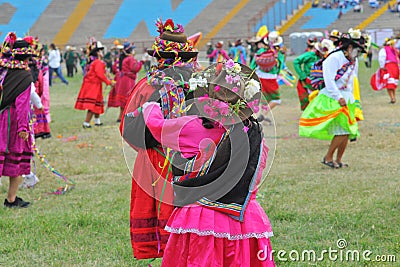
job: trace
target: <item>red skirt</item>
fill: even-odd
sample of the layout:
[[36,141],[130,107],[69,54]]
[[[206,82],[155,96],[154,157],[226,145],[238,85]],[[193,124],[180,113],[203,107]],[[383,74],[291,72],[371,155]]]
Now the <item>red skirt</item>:
[[276,79],[260,79],[262,90],[263,94],[266,99],[266,100],[268,103],[272,101],[279,101],[280,99],[279,85]]
[[[134,257],[138,259],[157,258],[163,257],[164,251],[170,234],[164,228],[174,208],[173,206],[165,203],[172,203],[173,193],[170,183],[165,183],[165,178],[168,167],[162,168],[165,158],[154,149],[148,149],[147,151],[143,150],[139,151],[136,159],[133,173],[131,197],[130,220],[130,227],[131,241]],[[173,175],[168,175],[170,181]]]
[[104,112],[104,105],[102,89],[102,83],[90,83],[85,81],[85,78],[81,88],[75,105],[75,109],[82,110],[88,110],[96,114],[103,114]]
[[128,97],[129,97],[133,90],[135,86],[135,79],[132,78],[128,76],[124,75],[124,76],[119,77],[116,84],[112,89],[110,92],[108,100],[108,107],[119,107],[124,108],[127,102]]
[[[309,103],[309,98],[308,100],[309,93],[307,89],[302,84],[300,80],[299,80],[297,84],[297,90],[300,103],[300,105],[302,112],[307,107]],[[306,82],[311,87],[310,81],[307,77]]]
[[390,62],[385,65],[385,67],[389,75],[389,76],[386,88],[389,89],[396,90],[397,88],[398,83],[399,79],[399,68],[398,64],[393,62]]

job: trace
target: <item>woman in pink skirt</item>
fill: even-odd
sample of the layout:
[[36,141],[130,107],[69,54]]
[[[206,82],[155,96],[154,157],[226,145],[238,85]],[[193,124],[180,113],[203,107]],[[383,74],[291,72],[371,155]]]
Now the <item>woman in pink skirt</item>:
[[254,116],[261,95],[259,78],[249,68],[229,60],[226,64],[218,63],[211,66],[190,80],[190,86],[194,93],[196,106],[187,112],[194,114],[168,120],[164,119],[159,104],[155,102],[145,103],[142,110],[145,123],[153,137],[164,146],[166,155],[172,166],[175,209],[167,223],[166,230],[171,233],[164,253],[162,266],[180,267],[195,266],[207,267],[224,266],[275,266],[272,256],[270,238],[273,234],[269,219],[256,199],[257,187],[266,164],[268,149],[263,139],[261,126]]
[[6,37],[1,49],[0,68],[0,82],[1,86],[0,91],[0,176],[8,176],[10,182],[7,197],[4,201],[4,206],[8,208],[24,208],[29,207],[30,203],[17,196],[18,186],[21,181],[22,175],[30,174],[30,163],[32,155],[32,145],[31,134],[29,124],[30,100],[32,77],[29,70],[28,61],[32,54],[32,50],[29,43],[24,40],[17,40],[15,33],[9,33]]

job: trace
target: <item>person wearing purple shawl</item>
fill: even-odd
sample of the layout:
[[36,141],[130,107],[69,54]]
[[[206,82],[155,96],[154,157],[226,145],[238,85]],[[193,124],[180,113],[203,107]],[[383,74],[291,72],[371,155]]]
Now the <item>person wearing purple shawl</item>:
[[30,98],[32,78],[31,74],[29,70],[28,61],[33,52],[28,42],[17,38],[15,33],[11,32],[6,37],[1,49],[0,68],[0,171],[0,176],[9,176],[9,187],[7,197],[4,201],[4,206],[10,208],[23,208],[28,207],[30,203],[17,196],[18,186],[21,181],[22,175],[30,173],[30,163],[32,155],[32,143],[29,125]]

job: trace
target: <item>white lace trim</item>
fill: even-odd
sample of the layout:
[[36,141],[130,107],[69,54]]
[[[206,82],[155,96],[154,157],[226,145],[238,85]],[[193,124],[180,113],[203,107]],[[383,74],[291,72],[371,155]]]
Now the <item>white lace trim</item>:
[[167,226],[166,225],[165,230],[171,233],[178,234],[194,233],[200,236],[207,236],[211,235],[217,238],[226,238],[229,240],[239,240],[253,238],[258,238],[256,239],[265,238],[269,238],[273,236],[273,232],[251,233],[232,235],[229,233],[216,233],[215,231],[211,230],[201,231],[197,229],[193,228],[192,229],[174,228]]

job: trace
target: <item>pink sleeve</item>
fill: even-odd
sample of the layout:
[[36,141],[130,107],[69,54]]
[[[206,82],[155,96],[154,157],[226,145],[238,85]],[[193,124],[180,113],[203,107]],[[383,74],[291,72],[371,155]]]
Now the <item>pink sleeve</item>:
[[217,50],[218,49],[214,49],[212,53],[206,56],[209,58],[212,58],[216,56]]
[[221,50],[223,57],[228,60],[230,59],[226,51],[225,50]]
[[145,122],[150,131],[155,139],[163,145],[177,151],[180,151],[183,157],[188,158],[196,155],[206,146],[211,143],[215,143],[220,139],[221,135],[225,132],[225,128],[219,128],[207,129],[202,126],[202,120],[197,116],[185,116],[173,119],[164,119],[160,106],[154,102],[148,104],[143,107],[143,113]]
[[28,132],[29,130],[29,120],[30,102],[30,98],[31,86],[29,86],[26,90],[17,97],[15,101],[16,110],[17,118],[17,132],[25,131]]

